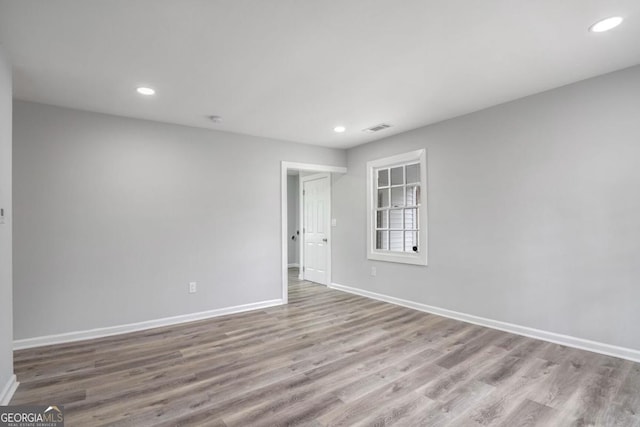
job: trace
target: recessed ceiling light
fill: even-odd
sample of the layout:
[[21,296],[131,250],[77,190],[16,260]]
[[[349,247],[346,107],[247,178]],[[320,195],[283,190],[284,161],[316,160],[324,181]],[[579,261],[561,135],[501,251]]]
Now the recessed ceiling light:
[[623,18],[617,16],[615,17],[610,17],[599,21],[592,25],[589,29],[592,32],[604,32],[612,29],[618,26],[623,20]]
[[337,133],[341,133],[345,132],[346,128],[343,126],[336,126],[334,129],[335,132]]
[[155,90],[151,88],[147,87],[139,87],[136,89],[139,94],[140,94],[148,96],[153,95],[155,94]]

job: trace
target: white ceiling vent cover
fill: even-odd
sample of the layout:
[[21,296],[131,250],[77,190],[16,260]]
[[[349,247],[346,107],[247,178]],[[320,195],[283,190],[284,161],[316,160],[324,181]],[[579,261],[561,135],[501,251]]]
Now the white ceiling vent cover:
[[386,123],[382,123],[377,125],[362,130],[365,132],[377,132],[391,127],[391,125]]

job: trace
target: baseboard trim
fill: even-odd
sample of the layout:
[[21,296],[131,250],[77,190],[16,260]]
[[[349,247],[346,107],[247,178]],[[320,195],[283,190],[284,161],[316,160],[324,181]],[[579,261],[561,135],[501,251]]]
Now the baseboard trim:
[[527,327],[445,309],[407,300],[348,286],[333,283],[328,287],[341,291],[425,312],[474,324],[545,341],[551,342],[569,347],[580,349],[637,362],[640,362],[640,351],[575,337]]
[[0,392],[0,406],[4,406],[8,405],[18,387],[19,383],[17,380],[16,375],[12,375]]
[[289,265],[288,263],[288,268],[299,268],[299,264],[297,263],[290,263]]
[[148,329],[195,321],[232,314],[245,312],[260,309],[276,306],[284,304],[282,299],[270,300],[194,313],[116,326],[79,331],[24,339],[14,340],[13,345],[14,350],[18,350],[56,344],[60,344],[105,337]]

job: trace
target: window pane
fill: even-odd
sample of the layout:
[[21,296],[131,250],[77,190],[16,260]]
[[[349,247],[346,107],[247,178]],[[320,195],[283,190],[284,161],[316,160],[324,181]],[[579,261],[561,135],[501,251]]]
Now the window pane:
[[381,190],[378,190],[378,202],[377,207],[381,208],[382,207],[389,207],[389,189],[385,189]]
[[389,228],[394,229],[403,229],[403,211],[404,210],[400,209],[389,210],[389,224],[390,224]]
[[405,251],[407,252],[419,252],[416,250],[414,251],[414,248],[418,249],[418,232],[414,231],[406,231],[405,234]]
[[410,186],[406,187],[406,205],[409,206],[416,206],[420,204],[420,187],[418,186]]
[[418,209],[405,209],[404,211],[405,215],[405,219],[404,228],[408,230],[414,230],[418,229]]
[[376,249],[387,250],[388,250],[388,231],[377,231],[376,234]]
[[389,185],[389,170],[387,169],[381,169],[379,170],[378,171],[378,187],[385,187]]
[[376,217],[377,215],[376,224],[376,228],[388,228],[388,211],[377,211]]
[[404,251],[403,233],[405,233],[402,231],[390,231],[389,234],[390,234],[389,243],[389,250],[393,251],[402,252]]
[[404,168],[403,166],[399,166],[391,169],[391,185],[400,185],[404,184]]
[[411,183],[418,183],[419,181],[420,175],[420,171],[419,164],[414,164],[412,165],[408,165],[406,168],[406,181],[408,184]]
[[404,187],[394,187],[396,188],[391,188],[391,206],[394,207],[400,207],[404,206],[404,191],[405,193]]

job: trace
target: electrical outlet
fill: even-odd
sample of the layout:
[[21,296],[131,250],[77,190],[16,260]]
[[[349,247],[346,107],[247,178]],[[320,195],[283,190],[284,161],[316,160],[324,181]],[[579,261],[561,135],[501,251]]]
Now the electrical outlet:
[[197,283],[195,282],[189,282],[189,293],[196,293],[197,291]]
[[372,266],[371,269],[370,275],[372,276],[376,276],[377,272],[377,270],[375,266]]

